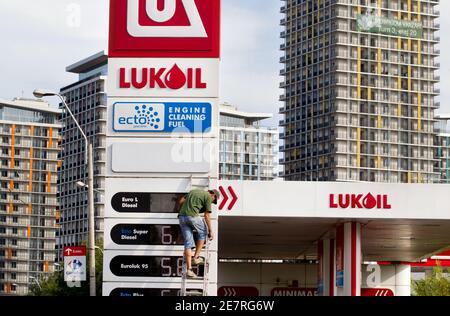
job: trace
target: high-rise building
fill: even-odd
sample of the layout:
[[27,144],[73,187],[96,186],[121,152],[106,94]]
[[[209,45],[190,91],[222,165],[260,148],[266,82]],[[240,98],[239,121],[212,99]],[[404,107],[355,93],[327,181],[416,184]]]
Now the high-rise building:
[[275,128],[269,128],[260,126],[261,120],[272,118],[273,114],[261,113],[253,113],[243,112],[228,104],[224,104],[220,106],[220,156],[219,177],[223,180],[256,180],[267,181],[272,180],[277,177],[278,153],[278,130]]
[[[103,223],[104,197],[101,193],[104,189],[106,158],[106,134],[107,102],[106,93],[107,55],[104,51],[94,55],[67,67],[67,72],[79,75],[78,81],[61,89],[61,93],[66,99],[67,103],[89,140],[93,144],[94,156],[95,224],[96,240],[103,239]],[[88,170],[85,157],[87,148],[84,139],[67,111],[63,111],[62,119],[63,126],[62,133],[62,142],[61,165],[59,181],[59,199],[61,210],[60,229],[57,234],[58,258],[61,259],[64,246],[80,245],[83,241],[88,241],[88,191],[86,187],[80,186],[77,182],[87,183]]]
[[56,108],[52,108],[44,101],[19,98],[12,101],[0,100],[0,158],[1,162],[0,231],[0,295],[27,295],[32,284],[37,282],[45,276],[54,272],[57,220],[59,216],[57,200],[57,171],[59,164],[58,155],[60,150],[59,141],[59,131],[61,127],[58,121],[61,111]]
[[436,172],[440,174],[439,183],[450,184],[450,114],[440,114],[435,116],[437,121],[435,128],[437,133],[436,140],[437,151],[436,149],[436,157],[438,160],[436,163]]
[[322,181],[357,181],[415,183],[432,183],[440,176],[434,170],[435,159],[434,154],[434,112],[438,105],[434,98],[440,93],[434,86],[439,80],[435,72],[440,66],[434,61],[439,54],[437,47],[439,39],[435,33],[440,28],[437,21],[439,1],[421,0],[324,0],[320,1],[302,0],[286,0],[281,10],[286,15],[280,23],[286,27],[281,36],[286,39],[280,48],[286,52],[281,61],[286,65],[280,73],[286,78],[282,85],[286,92],[280,99],[286,103],[281,112],[286,118],[279,123],[284,129],[280,137],[284,143],[281,149],[284,155],[281,162],[284,167],[283,177],[287,180]]

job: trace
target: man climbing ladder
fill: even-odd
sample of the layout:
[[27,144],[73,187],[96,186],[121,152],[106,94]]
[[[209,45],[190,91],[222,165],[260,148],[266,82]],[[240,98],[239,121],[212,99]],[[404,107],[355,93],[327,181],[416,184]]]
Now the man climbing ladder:
[[[187,269],[186,274],[186,278],[197,278],[197,276],[192,270],[192,265],[200,265],[205,264],[204,260],[199,256],[205,244],[207,238],[212,241],[214,237],[212,230],[210,217],[211,211],[211,204],[217,204],[217,202],[220,197],[219,191],[215,190],[204,191],[202,190],[193,190],[184,197],[179,200],[179,220],[180,226],[184,240],[184,247],[185,245],[184,255]],[[194,240],[194,229],[199,234],[196,242]],[[195,253],[192,258],[192,249],[195,248]],[[204,219],[202,215],[200,215],[204,213]]]

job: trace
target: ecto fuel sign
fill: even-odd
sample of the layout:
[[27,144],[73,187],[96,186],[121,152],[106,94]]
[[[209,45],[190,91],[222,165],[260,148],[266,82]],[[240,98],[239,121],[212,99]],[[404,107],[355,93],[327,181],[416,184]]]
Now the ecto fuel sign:
[[110,42],[109,53],[110,57],[192,57],[219,58],[220,0],[111,0],[110,19]]
[[140,102],[118,102],[113,105],[113,130],[116,132],[143,132],[148,133],[161,132],[172,133],[176,132],[181,133],[204,133],[210,131],[212,124],[212,104],[203,102],[162,102],[158,103]]

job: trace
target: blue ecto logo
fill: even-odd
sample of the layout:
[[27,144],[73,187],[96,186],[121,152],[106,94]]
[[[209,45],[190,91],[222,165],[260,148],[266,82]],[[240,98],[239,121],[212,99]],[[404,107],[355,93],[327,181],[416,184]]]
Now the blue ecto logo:
[[163,115],[163,113],[160,113],[157,105],[152,106],[152,105],[139,105],[134,108],[135,112],[133,116],[120,116],[118,119],[118,123],[121,125],[130,125],[138,127],[140,126],[142,127],[144,126],[151,129],[159,130],[163,124],[161,118]]

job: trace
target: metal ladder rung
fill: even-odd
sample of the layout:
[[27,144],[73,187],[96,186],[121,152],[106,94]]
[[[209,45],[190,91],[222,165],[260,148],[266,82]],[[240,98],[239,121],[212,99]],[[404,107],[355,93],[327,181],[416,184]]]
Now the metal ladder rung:
[[[186,263],[184,258],[183,260],[183,267],[181,287],[181,296],[190,296],[187,292],[193,292],[197,291],[201,295],[192,295],[195,296],[207,296],[208,292],[209,280],[209,241],[207,240],[205,244],[205,251],[204,262],[205,260],[204,266],[203,277],[191,278],[187,278],[186,274],[187,272],[187,268]],[[203,281],[203,290],[201,294],[199,290],[193,289],[188,290],[186,289],[188,281],[196,281],[195,283],[199,283],[198,281]]]

